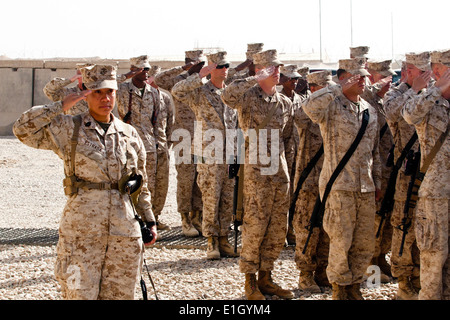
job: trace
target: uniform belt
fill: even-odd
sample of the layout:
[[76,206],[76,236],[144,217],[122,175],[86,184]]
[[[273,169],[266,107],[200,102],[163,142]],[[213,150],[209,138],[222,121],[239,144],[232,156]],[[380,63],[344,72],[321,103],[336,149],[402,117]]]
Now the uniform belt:
[[78,187],[83,189],[87,189],[106,190],[118,190],[118,183],[98,183],[84,182],[80,182],[79,186]]

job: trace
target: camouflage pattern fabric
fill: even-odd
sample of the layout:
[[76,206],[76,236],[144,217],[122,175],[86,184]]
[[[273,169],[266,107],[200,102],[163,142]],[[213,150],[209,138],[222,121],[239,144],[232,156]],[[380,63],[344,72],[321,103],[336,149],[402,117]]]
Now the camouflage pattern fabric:
[[[278,257],[283,247],[287,231],[287,214],[289,207],[289,188],[290,178],[286,159],[292,159],[294,152],[294,144],[292,140],[293,120],[293,110],[292,103],[285,95],[275,94],[269,97],[257,84],[256,77],[250,77],[243,80],[236,80],[226,87],[222,95],[223,101],[229,106],[236,109],[238,113],[240,126],[245,134],[262,123],[274,106],[278,104],[276,111],[264,129],[278,130],[279,134],[278,138],[279,152],[276,156],[279,160],[279,167],[274,174],[263,175],[261,170],[268,166],[260,163],[260,159],[254,164],[249,163],[249,151],[246,147],[244,174],[245,178],[243,196],[244,214],[242,232],[242,248],[240,262],[240,272],[245,273],[255,273],[259,270],[268,271],[273,269],[274,262]],[[267,133],[267,150],[271,150],[271,134]]]
[[[72,83],[70,80],[71,79],[59,78],[58,77],[53,79],[45,85],[43,89],[44,93],[50,100],[54,102],[63,100],[65,96],[74,93],[78,93],[82,91],[78,86],[66,88]],[[80,114],[85,112],[89,109],[86,100],[81,100],[74,106],[68,110],[63,113],[67,114],[74,115]]]

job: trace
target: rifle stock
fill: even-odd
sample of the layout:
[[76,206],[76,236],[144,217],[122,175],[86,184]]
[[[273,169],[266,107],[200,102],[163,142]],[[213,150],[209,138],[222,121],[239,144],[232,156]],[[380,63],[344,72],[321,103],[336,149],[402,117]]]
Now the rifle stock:
[[305,254],[308,245],[314,229],[319,227],[323,224],[322,223],[324,208],[322,205],[322,202],[320,198],[319,194],[316,199],[315,205],[308,226],[305,228],[309,231],[302,253]]

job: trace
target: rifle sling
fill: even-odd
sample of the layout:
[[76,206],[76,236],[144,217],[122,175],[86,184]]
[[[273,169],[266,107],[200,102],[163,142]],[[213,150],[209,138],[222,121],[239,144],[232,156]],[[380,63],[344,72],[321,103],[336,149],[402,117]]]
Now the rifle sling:
[[322,155],[324,151],[323,147],[323,143],[320,148],[316,153],[313,158],[309,161],[306,167],[305,167],[300,175],[299,180],[296,187],[290,209],[290,211],[295,210],[295,205],[300,191],[303,183],[304,183],[312,170],[315,166]]

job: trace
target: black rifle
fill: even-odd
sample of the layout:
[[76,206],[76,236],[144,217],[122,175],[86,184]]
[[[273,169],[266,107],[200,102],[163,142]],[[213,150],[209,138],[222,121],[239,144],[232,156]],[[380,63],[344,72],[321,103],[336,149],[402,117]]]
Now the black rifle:
[[299,180],[297,184],[289,210],[289,224],[291,224],[293,217],[295,213],[296,201],[297,203],[298,196],[303,184],[312,170],[315,166],[322,155],[323,153],[323,143],[320,148],[316,153],[313,158],[309,161],[306,167],[305,167],[300,175]]
[[238,174],[240,169],[240,165],[237,161],[237,157],[234,158],[234,163],[229,165],[229,177],[230,179],[234,178],[235,180],[233,194],[233,215],[234,237],[234,252],[237,253],[238,232],[238,228],[242,225],[242,208],[238,208],[239,200],[239,176]]
[[415,153],[415,154],[413,163],[411,169],[412,170],[411,179],[408,186],[407,197],[404,208],[404,216],[401,223],[397,228],[403,232],[402,237],[401,243],[399,251],[399,256],[402,256],[405,240],[412,222],[414,212],[418,199],[418,192],[423,176],[420,181],[415,180],[418,179],[420,175],[419,168],[420,170],[420,151]]
[[396,183],[399,171],[407,155],[417,139],[417,134],[415,131],[414,133],[402,151],[401,154],[395,163],[390,174],[387,187],[381,205],[380,210],[375,213],[381,217],[379,226],[376,234],[376,238],[378,238],[381,232],[383,225],[384,221],[389,213],[392,212],[394,205],[394,197],[396,190]]
[[365,132],[370,118],[369,113],[367,108],[363,113],[363,119],[362,124],[357,135],[352,143],[350,147],[341,160],[332,174],[326,186],[322,199],[321,200],[320,194],[317,196],[315,205],[308,226],[305,227],[309,231],[302,253],[305,254],[309,241],[314,229],[322,226],[324,210],[325,210],[325,205],[328,195],[331,190],[333,184],[336,179],[349,160],[359,144]]

